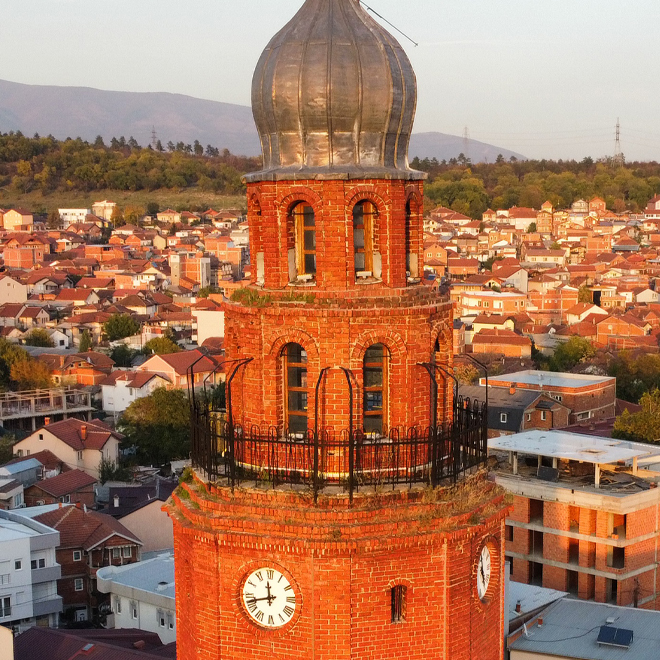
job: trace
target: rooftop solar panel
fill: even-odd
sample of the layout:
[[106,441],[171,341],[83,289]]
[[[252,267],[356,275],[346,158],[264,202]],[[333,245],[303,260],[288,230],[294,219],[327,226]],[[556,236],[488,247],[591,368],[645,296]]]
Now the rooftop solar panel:
[[597,640],[598,645],[599,644],[624,648],[629,648],[633,640],[633,631],[625,629],[621,629],[609,626],[601,626]]

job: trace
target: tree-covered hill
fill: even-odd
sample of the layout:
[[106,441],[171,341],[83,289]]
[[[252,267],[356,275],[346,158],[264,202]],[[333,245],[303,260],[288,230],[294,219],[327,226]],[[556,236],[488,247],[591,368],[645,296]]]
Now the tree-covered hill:
[[[240,178],[244,172],[259,170],[261,159],[234,156],[226,150],[222,152],[210,145],[177,143],[143,148],[132,138],[113,138],[107,146],[100,137],[92,144],[76,138],[60,141],[51,137],[27,137],[18,132],[0,135],[0,191],[5,199],[18,198],[39,191],[43,197],[69,195],[99,191],[182,191],[218,195],[242,195],[245,190]],[[617,212],[642,210],[652,196],[660,192],[660,166],[657,162],[618,164],[605,161],[522,161],[498,159],[497,163],[472,165],[464,157],[447,162],[415,158],[410,165],[430,173],[426,187],[427,207],[443,205],[478,219],[488,207],[495,209],[521,206],[538,208],[548,199],[558,208],[566,208],[579,198],[603,197],[610,209]]]
[[38,190],[47,195],[56,191],[76,191],[113,190],[126,191],[197,188],[206,192],[218,194],[236,194],[242,192],[241,174],[247,171],[259,169],[260,159],[233,156],[226,150],[221,153],[211,145],[203,146],[197,141],[192,145],[183,144],[141,148],[134,139],[116,138],[107,146],[100,137],[93,144],[77,139],[59,141],[50,136],[29,138],[18,133],[0,134],[0,187],[20,195]]
[[440,163],[436,161],[413,159],[411,166],[429,173],[426,194],[430,203],[442,205],[475,218],[479,218],[486,209],[507,209],[513,206],[539,208],[547,199],[557,208],[567,208],[578,199],[589,199],[595,196],[602,197],[610,210],[617,212],[642,210],[653,195],[660,193],[660,165],[656,162],[619,165],[610,161],[595,162],[589,158],[580,161],[506,161],[500,158],[497,163],[472,165],[461,158],[448,163]]

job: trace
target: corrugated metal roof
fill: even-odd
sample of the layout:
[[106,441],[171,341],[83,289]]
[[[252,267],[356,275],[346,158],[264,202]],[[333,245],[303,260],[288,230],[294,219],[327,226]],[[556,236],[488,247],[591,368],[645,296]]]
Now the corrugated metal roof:
[[[573,658],[583,660],[658,660],[660,656],[660,612],[576,600],[565,598],[548,607],[543,614],[543,626],[531,625],[528,630],[528,638],[523,635],[510,645],[512,652],[512,660],[515,660],[515,651],[543,654],[549,658]],[[605,625],[633,631],[634,639],[629,649],[600,645],[597,641],[601,626]],[[615,621],[608,623],[608,619]]]
[[12,475],[13,474],[17,474],[24,471],[32,469],[39,469],[43,467],[39,461],[33,458],[30,458],[22,461],[4,465],[0,468],[0,472]]

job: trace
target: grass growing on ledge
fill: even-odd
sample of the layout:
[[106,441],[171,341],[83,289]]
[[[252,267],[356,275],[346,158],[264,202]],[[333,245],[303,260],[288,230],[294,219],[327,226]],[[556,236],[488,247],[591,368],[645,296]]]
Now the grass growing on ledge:
[[272,302],[272,297],[269,295],[263,295],[254,289],[246,288],[241,288],[234,291],[231,296],[230,301],[240,303],[246,306],[263,308]]
[[288,291],[281,296],[274,297],[270,294],[262,294],[258,291],[254,289],[245,287],[235,290],[230,297],[230,301],[242,304],[246,306],[263,308],[271,304],[280,302],[284,303],[299,302],[310,304],[314,303],[316,299],[316,294],[312,293],[305,293],[293,291]]

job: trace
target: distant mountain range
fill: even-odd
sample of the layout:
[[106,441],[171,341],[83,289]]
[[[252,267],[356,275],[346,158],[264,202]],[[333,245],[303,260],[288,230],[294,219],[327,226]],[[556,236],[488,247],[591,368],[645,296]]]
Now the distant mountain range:
[[[154,128],[163,145],[170,141],[191,144],[196,140],[240,155],[255,156],[260,154],[260,146],[250,107],[199,99],[182,95],[166,93],[140,93],[105,91],[88,88],[27,85],[0,80],[0,132],[19,130],[27,135],[39,134],[46,135],[51,134],[59,139],[79,137],[92,142],[99,134],[107,141],[113,137],[132,136],[144,147],[150,142]],[[415,134],[411,139],[410,157],[450,159],[465,151],[464,141],[460,137],[432,132]],[[500,153],[507,159],[513,155],[520,159],[525,157],[511,151],[476,141],[469,141],[469,155],[473,162],[494,161]]]

